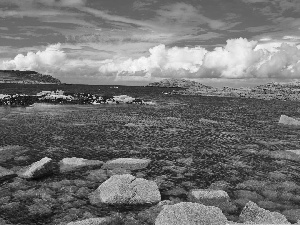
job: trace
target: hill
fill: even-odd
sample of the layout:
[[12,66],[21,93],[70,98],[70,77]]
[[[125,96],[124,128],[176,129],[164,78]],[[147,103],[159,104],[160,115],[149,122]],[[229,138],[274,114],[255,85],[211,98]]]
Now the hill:
[[50,75],[44,75],[34,71],[28,71],[10,70],[0,70],[0,83],[14,83],[33,84],[60,84],[61,82],[59,79],[55,78]]
[[166,79],[159,81],[161,82],[156,82],[148,84],[147,87],[159,87],[166,88],[164,87],[171,88],[203,88],[208,89],[212,88],[212,87],[204,85],[198,82],[193,81],[184,79],[176,79],[172,78],[170,79]]

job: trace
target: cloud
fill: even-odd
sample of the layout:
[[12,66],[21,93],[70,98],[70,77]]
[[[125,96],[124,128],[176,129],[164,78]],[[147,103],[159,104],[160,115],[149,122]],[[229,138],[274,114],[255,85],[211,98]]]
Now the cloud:
[[63,64],[66,58],[66,54],[60,49],[61,45],[60,44],[56,44],[54,45],[50,45],[43,51],[39,51],[35,53],[33,52],[29,52],[25,55],[21,54],[18,54],[14,59],[6,61],[3,62],[3,65],[4,69],[27,70],[35,70],[43,72],[48,71],[52,71],[59,70],[59,69]]
[[144,56],[136,59],[131,58],[127,59],[122,58],[118,59],[102,61],[99,70],[102,74],[116,74],[119,78],[125,75],[129,80],[131,75],[135,81],[140,73],[141,80],[145,79],[145,75],[152,77],[179,77],[202,78],[226,78],[230,79],[253,78],[265,78],[269,77],[286,78],[292,78],[299,77],[300,67],[300,50],[297,46],[283,43],[279,45],[268,46],[265,48],[256,41],[249,41],[240,37],[239,39],[232,39],[228,40],[226,46],[216,48],[212,51],[208,51],[201,47],[187,48],[189,47],[180,48],[178,47],[168,48],[164,45],[159,45],[150,49],[148,57]]

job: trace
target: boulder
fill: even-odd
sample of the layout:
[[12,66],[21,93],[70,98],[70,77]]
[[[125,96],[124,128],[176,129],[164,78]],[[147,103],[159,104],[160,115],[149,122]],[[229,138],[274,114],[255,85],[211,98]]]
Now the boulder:
[[10,145],[6,146],[0,146],[0,155],[1,155],[0,159],[0,163],[3,162],[4,162],[22,154],[27,151],[24,147],[16,145]]
[[300,209],[293,209],[289,210],[286,210],[281,213],[292,223],[297,223],[298,220],[300,220]]
[[213,225],[224,225],[228,222],[225,216],[224,216],[219,208],[212,206],[206,206],[201,204],[188,202],[183,202],[173,205],[165,205],[162,210],[159,214],[155,221],[155,225]]
[[250,200],[257,203],[258,201],[262,201],[264,199],[263,196],[262,196],[258,194],[254,191],[240,190],[238,190],[234,192],[235,197],[238,199],[238,198],[242,198]]
[[242,211],[239,217],[242,222],[247,223],[253,223],[260,224],[264,223],[273,224],[290,224],[287,220],[285,216],[277,212],[271,212],[262,208],[261,208],[256,204],[253,202],[249,201],[245,206]]
[[146,159],[128,158],[119,158],[117,159],[111,160],[105,163],[102,167],[102,169],[109,169],[122,168],[130,170],[136,170],[143,169],[147,167],[151,161],[152,160]]
[[156,203],[160,201],[161,197],[158,187],[154,181],[149,181],[142,178],[137,178],[129,174],[122,175],[115,175],[111,177],[99,186],[98,189],[89,196],[90,202],[93,204],[102,204],[100,203],[109,204],[126,204],[130,205],[135,204],[139,204]]
[[279,118],[279,123],[281,124],[288,125],[292,125],[299,126],[300,124],[300,120],[295,119],[287,116],[285,115],[281,115],[280,120]]
[[91,160],[80,158],[73,157],[71,158],[65,158],[60,161],[60,172],[67,172],[83,168],[88,167],[100,167],[103,165],[103,161],[97,160]]
[[2,181],[10,179],[17,176],[17,174],[12,171],[0,166],[0,182],[2,182]]
[[215,206],[220,204],[221,203],[228,202],[230,199],[227,193],[228,192],[226,192],[222,190],[204,189],[194,189],[190,191],[188,195],[188,199],[192,202],[195,202],[200,203],[206,205]]
[[45,157],[40,160],[34,163],[18,172],[18,176],[22,178],[31,179],[39,178],[49,174],[53,173],[54,165],[53,161],[51,158]]
[[112,221],[110,220],[112,219],[108,218],[102,217],[104,218],[91,218],[83,220],[71,222],[69,223],[66,224],[68,225],[107,225]]

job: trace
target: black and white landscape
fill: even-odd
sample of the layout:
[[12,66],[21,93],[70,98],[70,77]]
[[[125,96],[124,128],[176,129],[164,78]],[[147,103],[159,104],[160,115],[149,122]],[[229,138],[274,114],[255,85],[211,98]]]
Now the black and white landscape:
[[238,224],[300,224],[300,0],[294,0],[168,0],[164,1],[150,0],[0,0],[0,225],[215,225]]

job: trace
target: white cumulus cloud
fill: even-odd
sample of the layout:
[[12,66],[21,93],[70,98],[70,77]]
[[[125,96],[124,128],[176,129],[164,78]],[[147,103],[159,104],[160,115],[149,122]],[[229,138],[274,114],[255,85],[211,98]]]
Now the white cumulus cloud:
[[201,47],[176,47],[168,48],[164,45],[159,45],[154,47],[149,50],[150,55],[141,57],[136,59],[118,59],[102,61],[102,64],[98,70],[102,73],[112,73],[121,76],[135,76],[135,81],[137,78],[137,74],[149,74],[153,77],[181,77],[208,78],[212,77],[217,78],[266,78],[270,77],[285,78],[295,78],[300,77],[299,71],[300,63],[300,50],[297,46],[285,43],[272,46],[272,51],[269,46],[265,46],[256,41],[249,41],[243,38],[227,40],[227,44],[223,47],[218,47],[211,51]]
[[14,59],[6,61],[3,61],[3,65],[4,69],[25,70],[35,70],[43,72],[48,71],[54,71],[58,69],[62,66],[66,58],[66,54],[61,50],[61,46],[59,43],[54,45],[50,45],[43,51],[39,51],[35,53],[33,52],[29,52],[25,55],[21,54],[18,54]]

